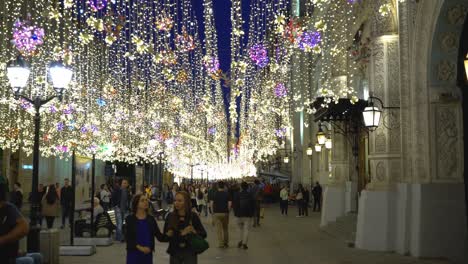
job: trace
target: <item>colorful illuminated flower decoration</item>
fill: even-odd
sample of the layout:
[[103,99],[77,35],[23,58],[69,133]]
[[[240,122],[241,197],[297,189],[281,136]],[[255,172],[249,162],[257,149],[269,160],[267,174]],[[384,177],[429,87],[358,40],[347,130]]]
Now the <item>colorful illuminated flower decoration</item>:
[[301,36],[303,32],[303,28],[301,23],[299,21],[292,18],[291,18],[283,32],[283,36],[287,39],[288,39],[291,44],[295,43]]
[[263,44],[256,44],[250,48],[249,53],[250,57],[254,63],[258,66],[262,68],[266,66],[269,62],[268,54],[267,50]]
[[18,20],[14,23],[13,30],[13,43],[18,50],[22,55],[29,56],[34,55],[38,47],[43,44],[44,40],[43,41],[44,35],[44,29],[31,25],[29,21],[22,21]]
[[173,28],[174,22],[171,18],[167,16],[163,16],[154,23],[159,31],[169,31]]
[[107,0],[88,0],[88,4],[89,4],[92,11],[96,12],[105,8],[107,4]]
[[321,41],[321,35],[319,32],[315,31],[308,31],[303,33],[299,39],[298,45],[299,49],[303,50],[304,51],[310,51],[316,47],[318,46]]
[[195,48],[195,43],[193,37],[190,35],[185,31],[182,32],[184,33],[177,35],[176,40],[176,45],[178,50],[182,52],[186,52],[191,51]]
[[275,87],[274,89],[274,93],[276,97],[278,97],[282,98],[287,96],[287,89],[283,83],[278,83]]

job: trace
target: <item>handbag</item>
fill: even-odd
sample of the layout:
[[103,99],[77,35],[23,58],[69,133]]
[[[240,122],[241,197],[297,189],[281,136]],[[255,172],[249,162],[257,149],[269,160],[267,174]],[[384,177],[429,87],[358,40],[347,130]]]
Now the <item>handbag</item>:
[[[209,248],[209,244],[204,238],[197,234],[192,234],[189,239],[191,247],[193,250],[197,255],[202,253],[208,249]],[[190,219],[190,225],[192,225],[192,219]]]
[[205,239],[198,235],[195,234],[191,236],[190,240],[190,244],[194,252],[194,253],[199,254],[203,253],[205,251],[209,248],[209,244]]

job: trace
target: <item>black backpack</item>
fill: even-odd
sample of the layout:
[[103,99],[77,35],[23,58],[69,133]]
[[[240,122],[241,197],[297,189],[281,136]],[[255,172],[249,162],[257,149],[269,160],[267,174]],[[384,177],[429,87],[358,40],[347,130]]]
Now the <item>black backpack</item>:
[[203,196],[203,192],[200,190],[198,190],[197,198],[200,200],[202,200],[204,195]]
[[253,216],[254,206],[254,200],[252,194],[248,192],[241,192],[243,191],[239,192],[239,212],[240,216],[246,217],[250,217]]

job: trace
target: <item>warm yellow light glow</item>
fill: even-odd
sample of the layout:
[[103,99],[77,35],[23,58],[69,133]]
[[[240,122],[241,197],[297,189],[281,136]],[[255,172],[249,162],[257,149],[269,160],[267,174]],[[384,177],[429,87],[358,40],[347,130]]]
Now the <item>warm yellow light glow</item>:
[[465,70],[467,79],[468,81],[468,55],[467,53],[466,59],[464,61]]

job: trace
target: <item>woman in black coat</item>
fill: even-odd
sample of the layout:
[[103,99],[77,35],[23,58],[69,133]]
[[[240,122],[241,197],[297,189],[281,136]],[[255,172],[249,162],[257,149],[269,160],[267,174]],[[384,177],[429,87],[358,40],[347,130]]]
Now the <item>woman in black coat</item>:
[[174,207],[174,211],[167,217],[164,228],[164,233],[170,243],[167,251],[170,256],[170,264],[197,264],[197,255],[192,248],[190,244],[190,234],[196,234],[206,239],[207,235],[198,215],[191,210],[191,203],[189,194],[186,192],[178,192],[175,196]]
[[132,214],[126,217],[126,234],[127,264],[152,264],[154,247],[155,246],[154,237],[155,237],[160,241],[168,241],[161,232],[154,217],[148,214],[149,203],[147,197],[142,194],[137,194],[132,201]]

